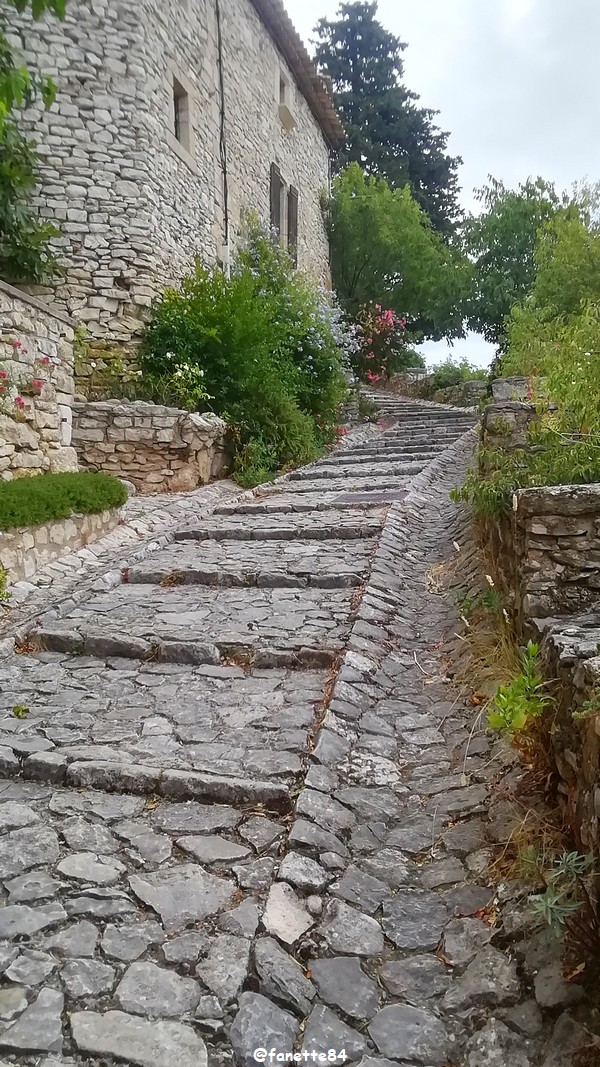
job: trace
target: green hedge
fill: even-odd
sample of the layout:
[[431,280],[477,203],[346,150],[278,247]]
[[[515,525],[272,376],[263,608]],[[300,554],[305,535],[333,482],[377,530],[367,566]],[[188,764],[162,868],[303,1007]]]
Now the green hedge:
[[127,497],[127,489],[119,480],[107,474],[86,472],[49,474],[18,479],[8,482],[0,482],[0,531],[20,526],[34,526],[50,521],[68,518],[73,514],[99,512],[125,504]]

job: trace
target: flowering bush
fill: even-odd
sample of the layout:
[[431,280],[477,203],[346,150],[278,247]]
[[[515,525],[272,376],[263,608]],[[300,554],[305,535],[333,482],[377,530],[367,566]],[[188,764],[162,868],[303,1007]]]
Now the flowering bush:
[[391,309],[385,309],[379,304],[365,305],[360,309],[356,334],[357,347],[352,360],[357,376],[361,381],[373,384],[390,377],[412,362],[412,354],[408,355],[405,338],[406,318],[400,317]]
[[[0,413],[18,420],[22,417],[27,405],[24,397],[39,395],[46,382],[42,368],[48,367],[52,362],[48,356],[41,356],[35,360],[33,377],[17,378],[11,370],[0,367]],[[16,358],[18,354],[27,355],[28,351],[19,340],[10,340],[9,343],[13,349]]]
[[198,265],[179,290],[168,290],[155,309],[140,350],[140,364],[146,376],[173,384],[179,369],[195,379],[212,399],[211,409],[231,422],[236,477],[246,485],[267,479],[280,469],[316,458],[323,446],[334,440],[340,407],[346,394],[353,334],[332,299],[295,270],[287,253],[253,224],[246,243],[238,255],[229,280],[220,269],[208,270]]

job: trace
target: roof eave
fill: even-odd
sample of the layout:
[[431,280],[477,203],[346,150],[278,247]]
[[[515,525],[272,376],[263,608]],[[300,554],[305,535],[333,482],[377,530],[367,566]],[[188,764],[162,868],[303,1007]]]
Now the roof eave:
[[285,58],[301,91],[310,107],[330,148],[335,150],[343,144],[346,138],[345,131],[323,79],[318,73],[281,0],[251,0],[260,18]]

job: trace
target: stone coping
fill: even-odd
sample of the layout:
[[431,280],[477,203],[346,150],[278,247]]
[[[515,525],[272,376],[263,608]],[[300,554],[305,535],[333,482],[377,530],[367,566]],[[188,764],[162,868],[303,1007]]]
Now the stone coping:
[[41,299],[22,290],[0,279],[0,290],[4,292],[12,298],[21,300],[35,308],[39,311],[52,317],[73,329],[77,324],[75,320],[66,315],[55,310]]
[[578,515],[595,511],[600,517],[600,482],[589,484],[578,484],[536,487],[518,490],[514,495],[514,510],[521,515]]

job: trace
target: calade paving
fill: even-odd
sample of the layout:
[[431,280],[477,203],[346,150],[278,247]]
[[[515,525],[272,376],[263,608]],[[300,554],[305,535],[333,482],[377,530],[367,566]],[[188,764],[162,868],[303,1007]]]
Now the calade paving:
[[460,535],[464,518],[449,501],[448,490],[461,480],[472,448],[474,416],[469,412],[385,398],[379,400],[386,423],[379,433],[248,497],[228,501],[202,520],[187,519],[171,543],[124,568],[122,583],[43,613],[0,662],[0,1062],[41,1067],[105,1066],[122,1063],[151,1067],[249,1066],[295,1054],[298,1062],[361,1062],[362,1067],[443,1067],[528,1067],[543,1060],[547,1030],[538,1003],[566,996],[556,967],[530,992],[539,957],[526,958],[485,911],[496,895],[487,873],[493,827],[485,815],[490,770],[485,738],[470,739],[473,713],[458,705],[440,670],[439,645],[454,616],[429,577]]

